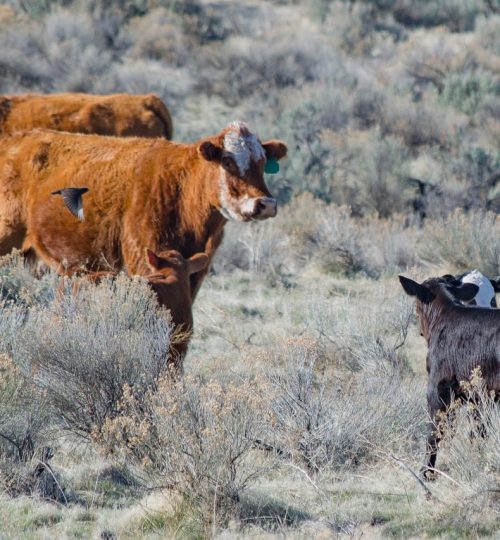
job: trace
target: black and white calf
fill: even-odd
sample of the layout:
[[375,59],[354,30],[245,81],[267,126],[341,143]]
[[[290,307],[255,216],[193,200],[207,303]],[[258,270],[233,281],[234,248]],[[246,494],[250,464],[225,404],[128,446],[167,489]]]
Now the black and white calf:
[[427,340],[428,348],[426,365],[428,376],[427,403],[431,421],[429,427],[427,442],[427,452],[424,473],[434,470],[440,437],[439,430],[435,430],[439,411],[445,413],[453,398],[464,398],[460,382],[469,379],[473,370],[480,367],[487,390],[500,394],[500,310],[482,307],[461,305],[460,301],[469,302],[476,297],[479,291],[478,285],[471,283],[462,283],[455,285],[445,277],[428,279],[420,284],[403,276],[399,276],[402,287],[407,294],[416,298],[416,309],[419,320],[421,335]]
[[489,278],[484,275],[479,270],[475,269],[462,274],[455,276],[448,274],[441,277],[448,283],[455,286],[459,286],[464,283],[470,283],[478,286],[478,292],[469,302],[463,302],[467,305],[473,305],[481,307],[498,308],[497,304],[495,294],[500,291],[500,275],[496,278]]

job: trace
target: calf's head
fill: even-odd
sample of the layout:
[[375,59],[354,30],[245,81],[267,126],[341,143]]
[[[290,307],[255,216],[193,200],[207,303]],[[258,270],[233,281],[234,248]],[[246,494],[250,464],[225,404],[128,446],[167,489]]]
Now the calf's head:
[[475,305],[481,307],[486,307],[497,308],[497,304],[495,294],[500,291],[500,276],[495,279],[491,279],[485,276],[480,272],[475,269],[468,272],[456,276],[447,274],[442,277],[446,282],[457,286],[463,283],[472,283],[477,285],[479,289],[477,294],[469,301],[464,303],[470,305]]
[[205,253],[198,253],[186,260],[181,253],[175,250],[169,250],[163,251],[158,254],[147,248],[146,253],[148,264],[153,272],[155,277],[162,281],[165,285],[174,285],[186,288],[190,300],[190,295],[189,276],[202,270],[208,265],[209,259]]
[[431,278],[426,280],[420,284],[415,281],[403,276],[399,276],[400,282],[404,290],[408,295],[416,297],[416,309],[420,325],[420,333],[429,342],[430,334],[430,327],[435,317],[439,315],[439,308],[445,305],[453,305],[457,299],[466,302],[471,300],[477,293],[479,288],[476,284],[470,283],[461,283],[457,284],[451,283],[445,278]]
[[244,123],[238,121],[230,124],[218,135],[202,141],[198,147],[199,154],[206,160],[219,166],[216,190],[217,194],[217,206],[222,215],[228,220],[247,221],[255,219],[260,220],[275,216],[277,212],[277,200],[273,198],[266,185],[264,178],[264,168],[267,160],[279,160],[286,156],[287,148],[283,141],[271,140],[263,143],[252,133]]

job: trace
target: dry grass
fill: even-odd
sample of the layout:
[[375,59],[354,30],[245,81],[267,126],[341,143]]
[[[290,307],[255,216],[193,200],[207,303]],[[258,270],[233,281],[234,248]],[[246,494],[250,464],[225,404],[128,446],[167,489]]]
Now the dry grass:
[[[4,361],[0,370],[0,537],[5,538],[203,538],[288,537],[459,538],[496,537],[498,528],[498,409],[484,393],[475,404],[485,427],[480,434],[464,408],[457,413],[457,432],[444,440],[439,458],[444,473],[425,491],[413,474],[423,461],[425,413],[425,346],[414,325],[413,307],[400,289],[396,273],[410,272],[421,277],[476,268],[490,275],[500,274],[498,237],[499,99],[497,79],[499,18],[489,1],[286,2],[124,1],[12,0],[0,10],[0,92],[65,91],[158,93],[173,111],[176,139],[190,141],[216,131],[236,117],[247,121],[263,139],[279,136],[289,144],[289,156],[278,175],[266,178],[281,207],[277,218],[264,223],[232,224],[194,307],[195,333],[185,364],[186,379],[174,382],[163,376],[171,329],[144,283],[123,278],[82,289],[76,296],[59,292],[59,279],[50,272],[36,279],[14,253],[0,263],[0,352]],[[50,446],[52,476],[34,480],[33,472]]]
[[500,271],[500,221],[495,213],[478,212],[467,214],[457,210],[447,218],[437,222],[429,223],[424,232],[420,246],[420,252],[423,259],[433,264],[444,263],[460,271],[473,268],[479,268],[487,275],[496,276]]

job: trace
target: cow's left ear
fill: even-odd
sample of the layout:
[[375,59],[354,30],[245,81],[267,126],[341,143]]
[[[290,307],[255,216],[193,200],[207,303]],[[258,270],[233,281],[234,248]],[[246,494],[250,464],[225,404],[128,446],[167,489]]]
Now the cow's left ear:
[[148,262],[149,265],[151,269],[155,270],[159,270],[161,266],[161,262],[160,259],[156,253],[155,253],[151,250],[147,248],[145,249]]
[[475,297],[479,290],[479,286],[475,284],[469,283],[463,283],[459,286],[455,286],[449,285],[447,287],[450,292],[458,299],[465,302],[471,301]]
[[422,285],[415,281],[400,275],[399,278],[401,284],[404,290],[407,294],[411,296],[415,296],[422,302],[426,304],[430,303],[435,299],[435,295],[426,287]]
[[204,140],[198,147],[198,151],[205,160],[209,161],[213,161],[220,162],[222,158],[223,151],[221,147],[220,147],[208,140]]
[[497,278],[491,279],[490,280],[495,292],[500,292],[500,276],[497,276]]
[[266,155],[266,159],[271,159],[280,160],[287,155],[287,148],[286,144],[281,141],[277,140],[270,140],[262,144]]

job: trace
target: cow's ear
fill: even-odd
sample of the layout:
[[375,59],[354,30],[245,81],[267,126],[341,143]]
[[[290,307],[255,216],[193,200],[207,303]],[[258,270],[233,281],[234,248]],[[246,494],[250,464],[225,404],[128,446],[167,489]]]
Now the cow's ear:
[[459,286],[447,286],[448,290],[458,299],[465,302],[469,302],[475,297],[479,290],[479,286],[475,284],[471,283],[463,283]]
[[213,161],[220,162],[221,160],[223,151],[221,147],[218,146],[210,141],[206,140],[206,141],[201,142],[198,148],[199,152],[205,160],[209,161]]
[[209,256],[204,253],[197,253],[187,260],[188,265],[188,274],[190,275],[199,272],[207,267],[209,260]]
[[281,141],[277,140],[270,140],[262,144],[266,155],[266,159],[271,159],[280,160],[287,155],[287,148],[286,144]]
[[152,268],[150,269],[156,270],[160,269],[161,263],[160,258],[151,250],[147,248],[146,249],[146,254],[149,266]]
[[445,274],[447,275],[443,275],[440,279],[445,281],[448,284],[459,286],[461,283],[460,278],[450,274]]
[[435,296],[428,288],[410,279],[400,275],[399,278],[401,284],[404,290],[407,294],[411,296],[415,296],[422,302],[426,304],[430,303],[434,300]]
[[497,278],[491,279],[490,280],[495,292],[500,292],[500,276],[497,276]]

